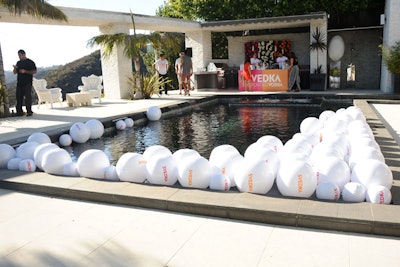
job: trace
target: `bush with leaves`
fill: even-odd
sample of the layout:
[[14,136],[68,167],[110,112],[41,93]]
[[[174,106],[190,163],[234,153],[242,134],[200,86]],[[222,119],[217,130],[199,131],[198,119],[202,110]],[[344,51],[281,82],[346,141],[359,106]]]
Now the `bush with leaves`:
[[384,63],[385,63],[388,69],[391,73],[399,75],[400,73],[400,41],[397,41],[393,46],[387,47],[386,47],[382,45],[380,46]]
[[130,93],[132,99],[135,99],[135,94],[139,92],[141,93],[143,98],[147,99],[151,98],[153,94],[159,94],[163,90],[159,88],[165,86],[172,81],[168,80],[163,79],[163,77],[158,77],[158,75],[152,74],[154,75],[149,74],[141,76],[141,86],[138,86],[138,82],[137,84],[136,79],[137,76],[135,72],[132,72],[132,77],[128,77],[128,83],[130,84],[131,88],[129,93]]

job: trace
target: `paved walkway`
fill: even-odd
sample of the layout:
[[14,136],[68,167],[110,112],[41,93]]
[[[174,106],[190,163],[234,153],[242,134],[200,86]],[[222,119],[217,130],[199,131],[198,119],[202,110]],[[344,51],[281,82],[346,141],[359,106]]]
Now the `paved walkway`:
[[[398,236],[400,221],[400,205],[342,204],[308,200],[287,200],[282,198],[270,197],[275,202],[266,202],[253,194],[218,194],[196,190],[190,191],[173,188],[152,187],[121,183],[108,183],[82,178],[65,178],[39,173],[25,173],[2,170],[0,174],[2,182],[0,193],[0,266],[240,266],[399,266],[400,260],[398,253],[400,246],[400,238],[322,230],[303,229],[299,227],[277,226],[265,216],[279,211],[294,216],[286,216],[287,225],[321,228],[321,218],[331,218],[324,223],[335,225],[337,229],[350,223],[342,219],[358,218],[356,227],[365,228],[366,232]],[[196,101],[211,93],[198,92],[186,99],[177,95],[130,102],[106,100],[100,105],[76,108],[59,107],[36,110],[34,117],[0,119],[0,143],[13,143],[25,139],[30,134],[37,131],[51,132],[55,134],[65,130],[74,122],[97,118],[107,121],[129,114],[144,112],[149,105],[173,106],[182,105],[187,101]],[[399,169],[398,154],[399,148],[391,134],[400,132],[396,119],[400,106],[391,102],[370,104],[360,100],[359,104],[375,125],[377,135],[387,141],[384,145],[388,151],[385,155],[398,178]],[[12,185],[24,191],[63,196],[70,198],[74,195],[86,195],[88,200],[95,200],[101,196],[110,198],[112,205],[42,196],[6,190]],[[264,220],[270,224],[184,214],[188,212],[235,219],[246,218],[256,221]],[[159,209],[165,204],[165,211],[123,206],[134,200],[139,206]],[[215,207],[229,204],[233,198],[237,198],[237,207]],[[397,183],[393,195],[400,196]],[[282,215],[276,223],[280,224],[286,220]],[[145,195],[148,200],[141,199],[138,194]],[[135,198],[126,200],[126,195]]]

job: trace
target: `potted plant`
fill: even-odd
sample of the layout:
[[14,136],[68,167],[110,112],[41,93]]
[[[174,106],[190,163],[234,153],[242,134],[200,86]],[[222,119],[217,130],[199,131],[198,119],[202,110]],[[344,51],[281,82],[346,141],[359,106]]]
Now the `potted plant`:
[[324,52],[327,48],[326,34],[323,32],[317,27],[310,37],[312,37],[312,41],[310,45],[310,51],[313,52],[317,53],[317,68],[313,70],[313,71],[310,75],[310,89],[314,91],[322,91],[326,89],[326,73],[322,73],[322,65],[319,64],[319,52]]
[[167,85],[166,84],[170,82],[170,80],[165,80],[161,77],[157,77],[159,76],[155,74],[149,74],[141,76],[141,87],[139,87],[137,82],[136,80],[136,76],[135,72],[133,72],[133,76],[128,78],[128,82],[131,86],[130,94],[132,99],[143,99],[141,98],[149,99],[151,98],[153,94],[159,94],[163,90],[159,88]]
[[380,45],[383,61],[384,63],[387,67],[388,71],[392,73],[394,76],[394,85],[398,87],[399,90],[400,88],[400,41],[397,41],[393,46],[389,47],[385,47],[382,45]]

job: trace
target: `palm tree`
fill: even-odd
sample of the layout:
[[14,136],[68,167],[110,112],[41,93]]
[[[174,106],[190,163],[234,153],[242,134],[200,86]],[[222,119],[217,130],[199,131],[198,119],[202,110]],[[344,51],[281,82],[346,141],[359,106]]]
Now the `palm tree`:
[[105,34],[93,37],[88,42],[88,46],[91,47],[98,45],[103,46],[103,57],[107,58],[110,56],[116,46],[123,45],[123,52],[126,57],[133,60],[135,69],[135,80],[139,88],[142,88],[143,80],[140,74],[141,63],[140,62],[140,53],[148,44],[152,45],[155,50],[159,49],[162,45],[166,46],[177,54],[179,50],[182,37],[180,34],[172,33],[167,33],[153,32],[148,35],[136,33],[136,27],[134,17],[131,10],[130,13],[133,29],[133,34],[122,33],[110,34]]
[[[49,4],[44,0],[0,0],[0,7],[4,7],[8,9],[12,13],[15,15],[21,15],[23,12],[35,18],[41,18],[67,21],[67,16],[59,9]],[[0,45],[0,85],[2,85],[0,91],[0,105],[4,107],[4,111],[5,115],[9,115],[8,101],[8,97],[5,91],[5,75],[1,49]]]

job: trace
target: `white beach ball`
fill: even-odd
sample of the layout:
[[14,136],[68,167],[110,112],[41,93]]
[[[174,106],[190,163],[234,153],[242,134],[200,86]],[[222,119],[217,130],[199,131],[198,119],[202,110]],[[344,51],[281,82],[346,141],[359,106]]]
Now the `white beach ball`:
[[26,142],[17,147],[16,152],[16,156],[23,159],[34,159],[34,153],[36,149],[39,145],[39,143],[33,141],[31,142]]
[[272,135],[265,135],[261,137],[256,141],[257,143],[266,144],[273,150],[276,152],[278,152],[280,148],[284,147],[283,146],[283,142],[277,137]]
[[103,172],[104,168],[109,166],[110,164],[109,158],[107,156],[103,151],[96,149],[89,149],[82,153],[79,157],[77,161],[77,169],[81,176],[89,178],[100,179],[104,179],[104,174]]
[[210,165],[217,168],[221,174],[223,174],[227,176],[230,180],[230,184],[232,187],[236,185],[234,178],[234,176],[240,166],[240,165],[244,159],[244,157],[240,154],[232,153],[234,154],[227,155],[214,160],[212,163],[210,160]]
[[99,120],[95,119],[92,119],[88,121],[84,124],[90,129],[90,139],[97,139],[103,136],[104,132],[104,126]]
[[50,138],[47,134],[39,132],[38,133],[34,133],[29,136],[27,140],[29,142],[36,142],[40,144],[49,143],[51,143],[51,139]]
[[122,130],[126,129],[126,124],[124,120],[119,120],[115,122],[115,126],[117,130]]
[[353,106],[349,106],[346,110],[349,115],[354,119],[352,120],[357,120],[365,122],[366,120],[366,119],[360,108]]
[[317,186],[317,179],[315,175],[311,166],[307,162],[298,160],[296,161],[283,161],[280,166],[276,180],[276,182],[278,189],[283,196],[301,197],[306,198],[310,197],[315,191]]
[[71,162],[66,164],[65,163],[63,170],[63,175],[68,176],[75,177],[79,177],[80,175],[77,168],[77,163],[75,162]]
[[0,144],[0,169],[3,168],[7,168],[7,164],[9,160],[15,157],[16,157],[16,152],[14,148],[10,145],[6,144]]
[[146,114],[147,118],[151,121],[158,121],[161,117],[162,113],[160,108],[157,106],[152,106],[148,108]]
[[273,170],[271,166],[267,165],[263,160],[248,159],[244,159],[234,174],[234,178],[236,185],[241,192],[246,192],[260,194],[265,194],[269,192],[273,185],[275,180],[275,175]]
[[212,190],[225,191],[229,191],[231,187],[230,183],[230,179],[225,175],[221,173],[215,173],[211,175],[210,180],[209,188]]
[[234,155],[238,155],[240,154],[238,150],[233,146],[228,144],[224,144],[213,148],[210,154],[209,159],[210,163],[213,164],[215,163],[213,162],[217,162],[223,157],[229,157]]
[[72,137],[68,134],[62,134],[59,138],[59,144],[64,147],[70,146],[72,143]]
[[330,110],[326,110],[324,111],[320,114],[318,118],[319,118],[319,120],[323,123],[321,124],[325,125],[326,121],[330,119],[332,117],[336,115],[336,113],[334,111]]
[[175,161],[171,155],[164,155],[162,156],[154,157],[147,160],[146,168],[149,174],[148,180],[150,184],[163,185],[174,185],[178,180],[178,170],[177,165]]
[[178,180],[181,186],[189,188],[194,188],[205,189],[209,186],[212,173],[211,171],[211,167],[208,160],[203,157],[189,157],[178,164]]
[[110,165],[103,168],[103,178],[104,180],[113,181],[119,181],[118,175],[116,171],[116,167],[112,165]]
[[360,183],[366,187],[364,188],[368,188],[373,185],[381,185],[391,189],[393,181],[393,175],[389,167],[384,163],[378,160],[372,159],[366,159],[366,160],[359,162],[355,164],[352,170],[351,177],[351,181]]
[[325,182],[330,182],[339,186],[341,192],[342,191],[346,183],[350,182],[351,173],[349,167],[345,161],[336,157],[321,157],[312,167],[314,171],[317,178],[317,183],[319,184]]
[[72,162],[72,158],[66,150],[59,148],[55,148],[57,149],[51,149],[44,153],[42,157],[42,163],[41,161],[42,168],[46,173],[58,175],[63,175],[64,173],[64,166]]
[[172,152],[166,147],[161,145],[154,145],[147,147],[143,153],[144,158],[147,160],[148,160],[151,158],[161,156],[172,156]]
[[72,138],[73,141],[77,143],[84,143],[88,141],[90,137],[91,133],[91,132],[88,126],[81,122],[76,122],[78,123],[75,123],[70,127],[69,134]]
[[365,147],[360,147],[355,150],[352,150],[352,152],[349,156],[348,160],[348,164],[352,170],[356,164],[363,161],[367,159],[373,159],[383,162],[381,163],[385,163],[385,160],[383,155],[380,149],[375,148],[367,146],[363,146]]
[[13,157],[15,158],[11,158],[8,162],[7,165],[7,169],[10,170],[19,170],[19,163],[24,159],[22,159],[18,157]]
[[302,121],[300,125],[300,131],[302,134],[309,135],[313,134],[323,128],[323,124],[318,118],[314,117],[308,117],[303,120]]
[[250,146],[246,150],[244,158],[248,159],[257,160],[263,160],[265,164],[270,165],[274,173],[274,177],[276,177],[277,172],[279,168],[279,162],[278,153],[269,148],[265,149],[259,148],[261,147],[255,148],[251,148],[251,150],[249,150]]
[[349,202],[364,202],[365,200],[366,195],[366,191],[365,187],[361,184],[356,182],[350,182],[345,185],[343,190],[342,193],[342,197],[344,201]]
[[366,193],[366,201],[371,203],[382,204],[390,204],[390,203],[392,199],[392,195],[389,189],[384,186],[378,185],[374,185],[369,187]]
[[188,148],[184,149],[180,149],[174,152],[172,155],[174,159],[178,165],[184,160],[187,158],[192,157],[201,157],[201,156],[196,150],[192,149],[187,149]]
[[33,158],[37,167],[38,168],[42,170],[43,170],[42,161],[43,163],[43,157],[48,151],[53,150],[59,149],[59,148],[56,144],[52,143],[44,143],[46,144],[42,144],[37,147],[34,153],[34,157]]
[[340,197],[340,191],[339,186],[332,182],[328,181],[325,181],[317,185],[316,192],[316,196],[318,199],[325,200],[338,200]]
[[338,115],[335,115],[325,122],[324,127],[322,131],[322,136],[324,136],[326,131],[328,134],[333,132],[338,133],[347,133],[347,124],[345,120],[341,119],[340,119]]
[[142,183],[148,178],[148,173],[146,167],[147,162],[143,155],[138,153],[133,152],[129,152],[123,154],[118,160],[116,167],[116,171],[120,180],[123,181],[138,183]]
[[124,120],[124,121],[126,125],[126,127],[133,127],[134,126],[134,122],[132,118],[127,118],[125,119]]
[[18,167],[19,171],[31,172],[35,172],[36,170],[36,166],[35,162],[31,159],[24,159],[19,162]]

